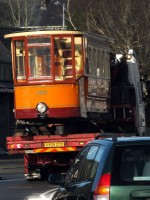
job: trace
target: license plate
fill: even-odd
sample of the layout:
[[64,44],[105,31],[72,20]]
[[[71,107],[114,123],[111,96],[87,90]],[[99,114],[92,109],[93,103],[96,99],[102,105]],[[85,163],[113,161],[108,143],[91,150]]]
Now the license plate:
[[50,143],[44,143],[44,147],[64,147],[65,143],[64,145],[64,142],[52,142]]

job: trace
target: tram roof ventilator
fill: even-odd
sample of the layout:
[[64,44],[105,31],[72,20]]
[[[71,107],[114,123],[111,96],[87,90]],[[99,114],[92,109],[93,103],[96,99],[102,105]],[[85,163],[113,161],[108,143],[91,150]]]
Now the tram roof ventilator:
[[26,30],[38,30],[36,31],[43,30],[67,30],[67,26],[63,27],[64,26],[29,26],[27,27],[20,27],[21,29]]

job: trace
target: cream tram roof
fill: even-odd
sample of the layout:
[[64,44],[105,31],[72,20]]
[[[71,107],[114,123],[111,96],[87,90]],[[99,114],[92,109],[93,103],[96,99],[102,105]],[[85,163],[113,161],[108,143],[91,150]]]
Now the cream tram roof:
[[88,39],[88,43],[91,44],[95,45],[104,46],[108,48],[109,48],[110,43],[112,43],[114,42],[113,38],[112,38],[105,36],[100,35],[89,32],[85,32],[74,30],[73,31],[67,30],[34,30],[36,31],[30,30],[32,31],[29,31],[8,34],[3,37],[6,38],[12,38],[34,36],[32,37],[38,36],[40,37],[48,35],[79,35],[77,36],[81,35],[81,36],[83,35],[87,37]]
[[83,35],[84,33],[80,31],[69,31],[63,30],[65,31],[61,30],[59,30],[55,31],[52,30],[48,31],[34,31],[22,32],[7,34],[3,37],[8,38],[16,37],[29,36],[33,36],[48,35],[62,35],[60,34],[66,35],[70,34],[79,35]]

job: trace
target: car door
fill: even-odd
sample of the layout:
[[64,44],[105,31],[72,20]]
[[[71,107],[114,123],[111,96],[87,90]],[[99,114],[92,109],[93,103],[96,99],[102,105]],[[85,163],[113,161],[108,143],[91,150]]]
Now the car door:
[[73,200],[77,199],[80,200],[84,200],[88,198],[90,196],[93,180],[95,176],[98,165],[98,162],[101,156],[102,156],[103,150],[104,147],[99,145],[89,145],[83,149],[78,155],[75,160],[74,164],[71,167],[67,174],[65,183],[64,187],[60,187],[59,191],[56,193],[57,199]]

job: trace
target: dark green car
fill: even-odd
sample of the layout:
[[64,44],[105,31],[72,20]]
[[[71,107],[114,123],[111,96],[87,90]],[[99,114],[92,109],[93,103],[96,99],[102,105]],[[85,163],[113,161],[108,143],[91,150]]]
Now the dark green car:
[[87,200],[85,199],[103,200],[150,200],[150,137],[119,137],[115,138],[98,139],[91,142],[83,148],[76,158],[73,164],[69,170],[64,181],[63,181],[62,176],[53,176],[48,180],[53,183],[63,182],[55,194],[52,199],[54,200],[58,199],[73,200]]

